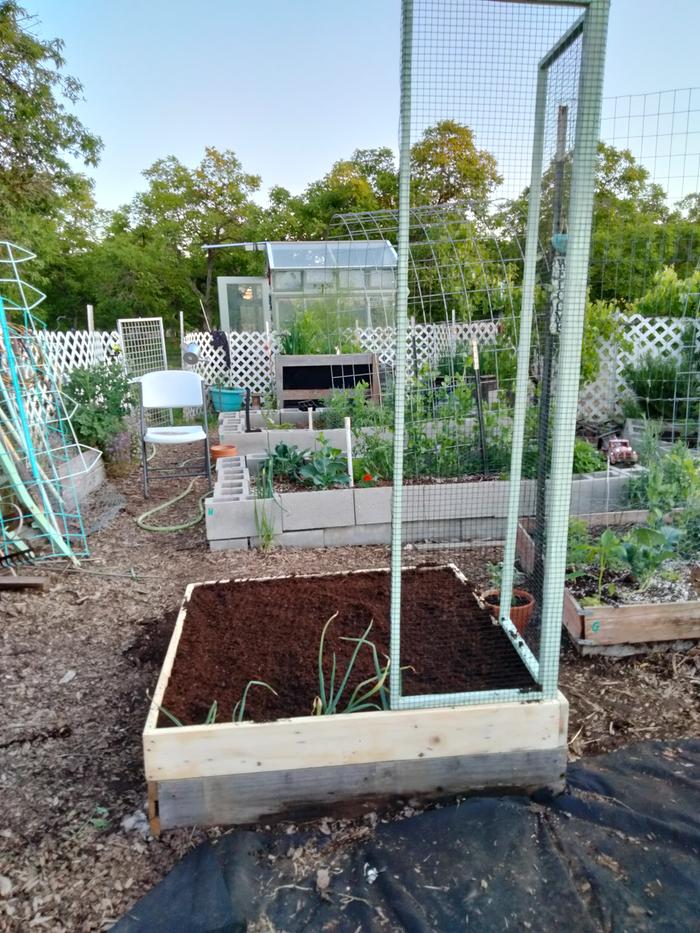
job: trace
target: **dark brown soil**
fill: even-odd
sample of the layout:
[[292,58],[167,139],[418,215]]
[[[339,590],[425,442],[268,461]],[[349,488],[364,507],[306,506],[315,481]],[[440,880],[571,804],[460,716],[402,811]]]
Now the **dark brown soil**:
[[[195,587],[191,598],[177,656],[163,703],[166,709],[185,724],[202,723],[214,699],[218,704],[218,721],[228,721],[249,680],[263,680],[277,691],[277,696],[259,686],[250,689],[245,718],[260,721],[310,714],[314,698],[319,694],[318,652],[322,628],[333,613],[339,613],[327,631],[324,653],[326,677],[330,676],[333,652],[337,657],[336,688],[343,678],[355,645],[346,639],[359,638],[371,622],[370,640],[375,643],[381,665],[389,651],[390,576],[385,571],[355,574],[222,583]],[[476,603],[471,585],[462,583],[450,569],[423,569],[403,573],[401,643],[402,665],[411,665],[402,674],[405,695],[510,688],[535,689],[534,682],[505,634]],[[344,695],[349,698],[355,685],[376,675],[370,648],[361,648]],[[171,724],[161,715],[161,725]]]

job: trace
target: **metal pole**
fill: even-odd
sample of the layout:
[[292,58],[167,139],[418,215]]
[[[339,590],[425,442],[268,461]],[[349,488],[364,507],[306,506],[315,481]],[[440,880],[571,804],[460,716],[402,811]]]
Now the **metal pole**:
[[401,695],[400,652],[403,476],[404,456],[404,436],[408,286],[410,207],[410,143],[413,0],[402,0],[401,76],[399,170],[398,249],[396,311],[395,408],[394,448],[394,469],[392,499],[391,574],[390,645],[390,706],[397,708]]
[[544,322],[544,348],[539,397],[538,442],[539,447],[536,484],[536,507],[534,537],[536,551],[533,590],[536,601],[541,605],[545,540],[546,487],[549,456],[549,435],[552,381],[552,374],[557,351],[557,339],[559,330],[565,270],[565,261],[557,235],[564,233],[563,189],[568,121],[568,107],[563,105],[559,107],[557,130],[557,144],[554,171],[552,246],[550,250],[551,290],[549,319]]
[[353,463],[352,444],[352,440],[351,421],[350,417],[345,417],[344,422],[345,436],[347,452],[347,466],[349,478],[349,487],[354,487]]
[[609,0],[591,0],[584,23],[575,146],[570,200],[566,274],[559,353],[559,370],[566,377],[559,380],[554,420],[548,519],[548,544],[545,563],[540,650],[541,685],[545,696],[556,696],[559,660],[573,455],[579,386],[581,346],[585,308],[595,183],[595,172],[599,134]]
[[537,84],[533,148],[530,187],[528,201],[528,216],[522,292],[522,302],[518,340],[516,388],[513,416],[512,444],[508,494],[508,506],[501,586],[499,620],[502,624],[510,619],[517,531],[519,512],[524,433],[528,391],[531,337],[534,306],[536,268],[538,245],[545,120],[548,74],[545,68],[539,69]]

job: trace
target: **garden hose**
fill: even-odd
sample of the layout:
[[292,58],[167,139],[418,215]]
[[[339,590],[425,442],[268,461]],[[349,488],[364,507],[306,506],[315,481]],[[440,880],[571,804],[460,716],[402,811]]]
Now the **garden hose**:
[[[141,528],[148,531],[168,533],[184,530],[199,523],[204,518],[204,499],[210,494],[209,490],[199,496],[197,501],[198,509],[196,516],[182,523],[164,526],[149,524],[146,520],[149,516],[153,515],[183,499],[191,493],[196,483],[196,479],[192,479],[187,488],[182,492],[170,499],[148,510],[135,518],[136,524]],[[199,458],[193,457],[185,460],[178,464],[178,467],[183,467],[190,461]],[[147,459],[152,459],[155,454],[155,444],[152,453]]]

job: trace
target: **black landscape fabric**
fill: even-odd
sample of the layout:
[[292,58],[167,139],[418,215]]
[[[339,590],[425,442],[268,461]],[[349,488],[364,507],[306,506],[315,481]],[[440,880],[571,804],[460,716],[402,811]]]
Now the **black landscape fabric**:
[[669,743],[649,742],[569,765],[567,792],[555,798],[535,800],[522,797],[473,797],[397,821],[378,824],[373,831],[355,824],[355,837],[342,839],[319,830],[309,833],[236,831],[191,853],[113,928],[118,933],[210,933],[251,929],[290,931],[305,930],[522,931],[696,931],[700,928],[700,740]]

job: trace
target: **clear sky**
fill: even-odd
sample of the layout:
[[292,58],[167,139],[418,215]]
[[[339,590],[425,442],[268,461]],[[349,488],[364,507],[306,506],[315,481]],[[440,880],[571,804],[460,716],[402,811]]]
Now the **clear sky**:
[[[297,193],[309,182],[322,176],[336,159],[347,157],[356,148],[396,145],[398,116],[399,0],[99,0],[24,0],[24,7],[39,19],[34,29],[42,36],[63,38],[68,72],[82,80],[86,98],[77,111],[87,126],[102,137],[105,147],[101,164],[94,172],[98,204],[111,209],[129,200],[143,184],[140,172],[159,157],[172,154],[191,165],[200,160],[205,145],[234,149],[246,170],[263,175],[263,190],[279,183]],[[612,96],[699,85],[700,0],[612,0],[605,95]]]

